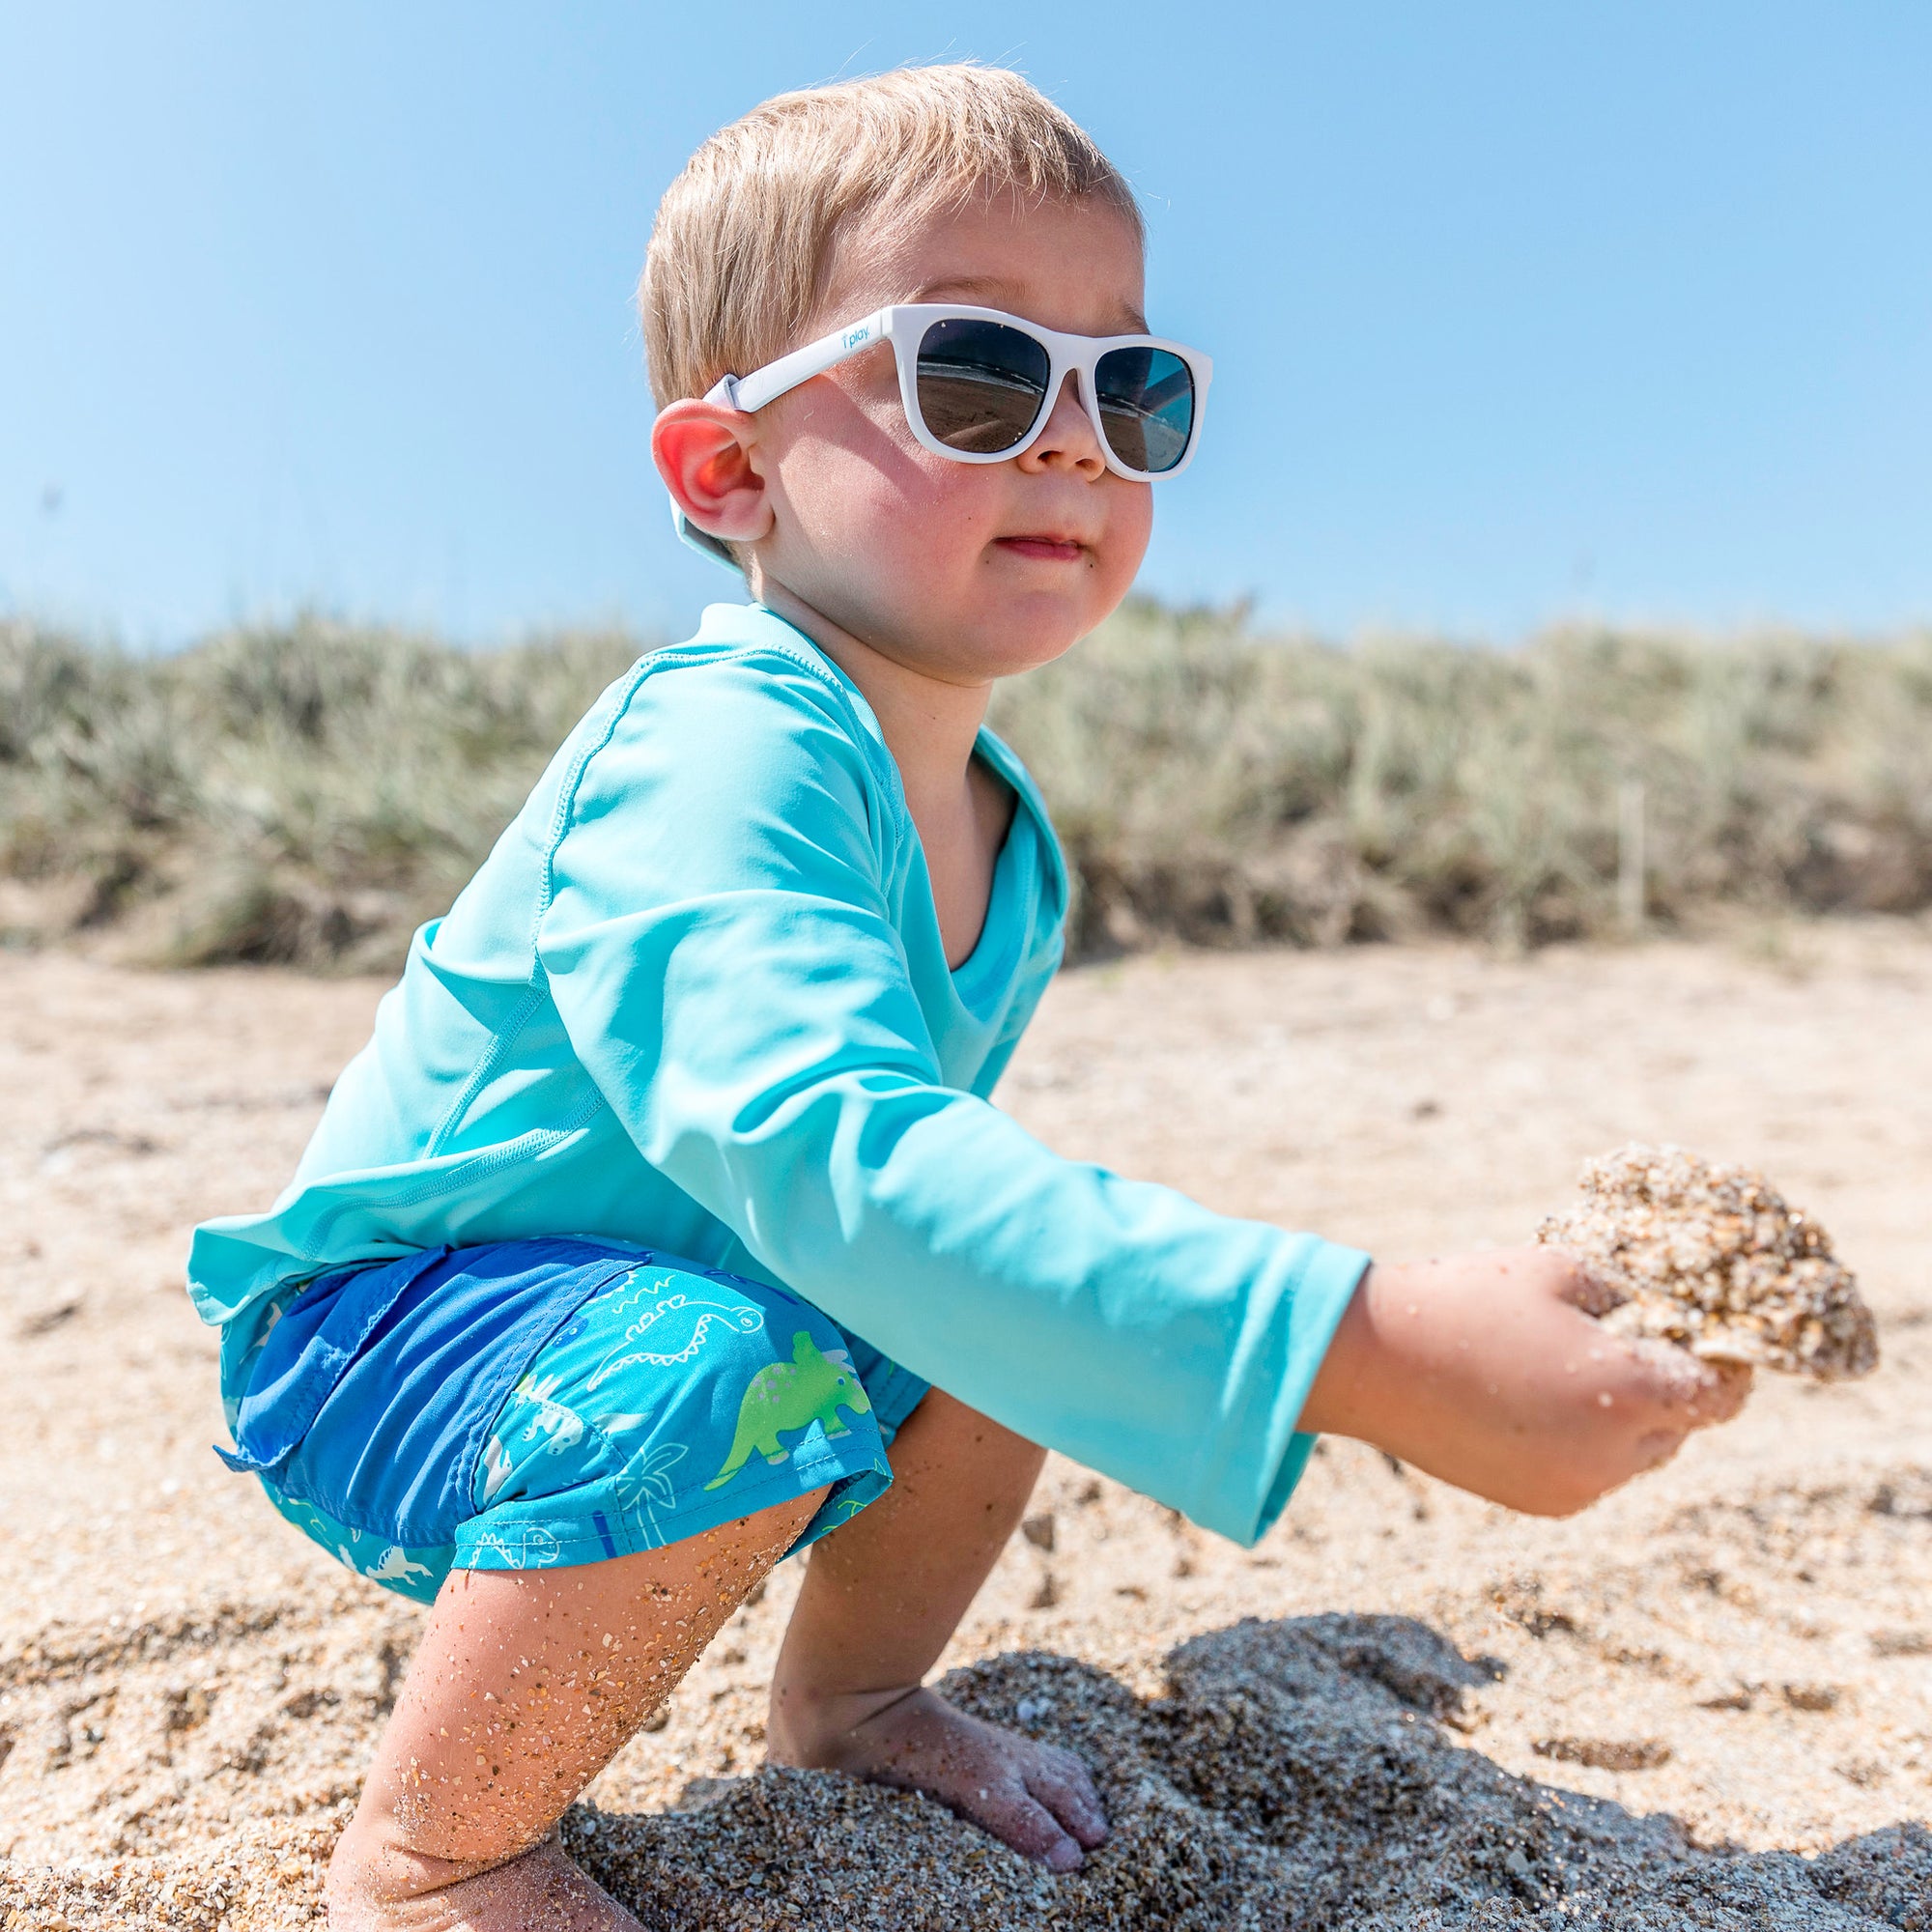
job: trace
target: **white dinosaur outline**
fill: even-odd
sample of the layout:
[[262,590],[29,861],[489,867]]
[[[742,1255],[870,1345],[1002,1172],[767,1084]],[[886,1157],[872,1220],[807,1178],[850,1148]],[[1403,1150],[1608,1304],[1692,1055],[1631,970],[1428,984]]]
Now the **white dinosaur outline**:
[[486,1472],[486,1476],[479,1506],[487,1508],[514,1471],[501,1440],[494,1434],[485,1442],[482,1458]]
[[360,1573],[369,1579],[379,1581],[407,1580],[413,1575],[420,1575],[426,1577],[435,1574],[430,1566],[410,1560],[405,1549],[402,1546],[391,1545],[386,1547],[375,1567],[366,1569]]
[[489,1550],[502,1558],[506,1567],[519,1570],[549,1567],[558,1562],[560,1548],[552,1532],[534,1524],[513,1524],[486,1530],[475,1539],[474,1549],[479,1552]]
[[542,1378],[526,1376],[514,1387],[513,1394],[535,1408],[536,1412],[522,1431],[522,1440],[534,1443],[541,1435],[550,1436],[546,1453],[560,1454],[582,1439],[587,1425],[576,1410],[553,1399],[563,1378],[560,1375]]
[[[714,1326],[742,1334],[756,1333],[765,1326],[764,1312],[744,1301],[729,1303],[693,1296],[675,1290],[655,1302],[643,1315],[628,1325],[614,1349],[606,1355],[582,1385],[589,1394],[625,1368],[642,1363],[662,1367],[681,1366],[698,1353]],[[622,1352],[627,1343],[639,1342],[665,1317],[687,1310],[696,1313],[696,1327],[688,1344],[676,1353],[663,1353],[641,1349]],[[613,1313],[640,1304],[643,1294],[668,1289],[675,1277],[667,1273],[631,1300],[614,1303]]]

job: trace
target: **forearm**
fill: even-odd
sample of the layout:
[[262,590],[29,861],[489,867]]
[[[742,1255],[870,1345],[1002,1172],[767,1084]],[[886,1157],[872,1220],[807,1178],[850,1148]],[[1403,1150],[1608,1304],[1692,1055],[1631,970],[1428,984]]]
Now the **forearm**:
[[[1373,1264],[1357,1287],[1310,1390],[1301,1417],[1302,1430],[1361,1439],[1406,1463],[1490,1495],[1519,1494],[1523,1389],[1504,1390],[1498,1378],[1523,1378],[1502,1364],[1521,1353],[1507,1345],[1492,1352],[1486,1345],[1480,1363],[1472,1363],[1471,1336],[1455,1331],[1463,1311],[1455,1295],[1443,1293],[1458,1263]],[[1489,1316],[1507,1332],[1517,1311],[1500,1297]]]
[[1584,1289],[1566,1256],[1538,1247],[1369,1268],[1344,1315],[1302,1410],[1302,1429],[1357,1437],[1460,1487],[1532,1514],[1567,1515],[1673,1454],[1690,1431],[1734,1414],[1749,1381],[1667,1348],[1634,1346],[1605,1330],[1577,1305]]

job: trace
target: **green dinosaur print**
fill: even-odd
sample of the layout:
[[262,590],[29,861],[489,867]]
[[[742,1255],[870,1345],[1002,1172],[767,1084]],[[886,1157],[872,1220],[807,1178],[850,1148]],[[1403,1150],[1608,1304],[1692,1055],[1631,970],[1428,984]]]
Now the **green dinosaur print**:
[[870,1403],[860,1381],[843,1360],[843,1350],[822,1354],[806,1330],[794,1334],[793,1361],[774,1363],[756,1372],[744,1392],[731,1451],[720,1472],[705,1488],[716,1490],[729,1482],[756,1448],[770,1464],[783,1463],[792,1452],[780,1444],[780,1431],[801,1431],[815,1421],[823,1425],[826,1435],[834,1437],[850,1433],[838,1412],[842,1406],[861,1415],[870,1411]]

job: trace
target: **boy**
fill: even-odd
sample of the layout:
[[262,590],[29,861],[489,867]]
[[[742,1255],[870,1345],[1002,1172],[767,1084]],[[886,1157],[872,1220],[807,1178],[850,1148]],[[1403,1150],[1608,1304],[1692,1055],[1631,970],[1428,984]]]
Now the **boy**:
[[328,1885],[333,1925],[635,1927],[558,1850],[554,1825],[781,1554],[818,1539],[771,1687],[770,1757],[918,1787],[1059,1871],[1105,1836],[1098,1796],[1075,1757],[955,1713],[922,1682],[1017,1520],[1048,1444],[1251,1542],[1286,1503],[1318,1429],[1359,1435],[1449,1480],[1529,1511],[1572,1511],[1736,1407],[1742,1384],[1676,1353],[1625,1348],[1579,1314],[1571,1267],[1541,1250],[1397,1267],[1056,1158],[986,1100],[1060,954],[1065,878],[1038,796],[981,721],[991,682],[1059,657],[1125,594],[1149,536],[1152,481],[1183,468],[1199,438],[1207,359],[1145,334],[1141,227],[1129,189],[1083,133],[1012,73],[960,67],[906,71],[774,100],[705,144],[660,208],[640,297],[659,415],[653,452],[682,520],[741,567],[754,602],[711,609],[696,639],[646,658],[593,707],[448,917],[426,927],[276,1209],[198,1230],[189,1275],[203,1316],[224,1325],[223,1384],[239,1453],[283,1513],[360,1571],[435,1605]]

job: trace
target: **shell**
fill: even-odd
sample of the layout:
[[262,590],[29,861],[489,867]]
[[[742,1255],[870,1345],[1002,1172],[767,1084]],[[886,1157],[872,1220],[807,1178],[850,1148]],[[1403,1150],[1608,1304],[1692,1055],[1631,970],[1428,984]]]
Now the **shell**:
[[1875,1323],[1850,1270],[1834,1257],[1826,1232],[1751,1169],[1713,1164],[1675,1147],[1632,1145],[1585,1163],[1580,1177],[1584,1202],[1541,1223],[1535,1239],[1577,1255],[1604,1298],[1593,1311],[1615,1332],[1668,1341],[1706,1358],[1738,1361],[1827,1381],[1861,1377],[1878,1366]]

